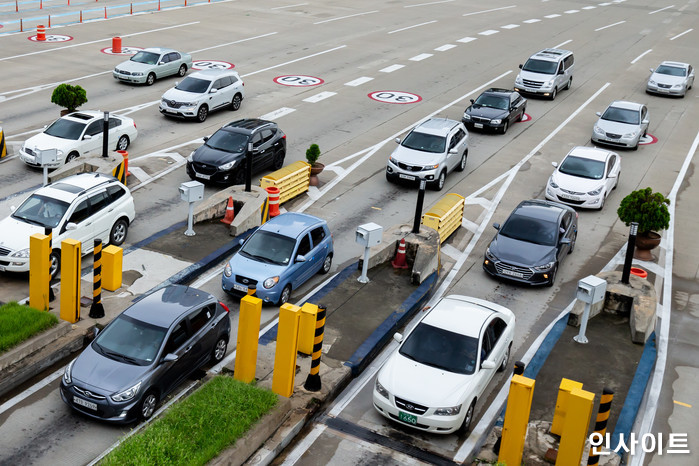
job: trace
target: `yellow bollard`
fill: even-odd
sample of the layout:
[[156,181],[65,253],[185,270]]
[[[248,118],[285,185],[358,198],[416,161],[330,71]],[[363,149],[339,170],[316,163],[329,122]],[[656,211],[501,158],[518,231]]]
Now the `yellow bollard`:
[[123,257],[123,249],[117,246],[109,245],[102,250],[102,288],[109,291],[117,291],[122,285]]
[[556,466],[576,465],[580,465],[585,445],[594,403],[594,393],[583,390],[579,388],[574,388],[570,393],[568,397],[567,410],[567,421],[564,425],[556,461]]
[[80,318],[81,280],[81,243],[73,239],[67,239],[61,242],[61,266],[60,318],[71,323],[77,322]]
[[567,406],[570,392],[574,389],[582,389],[583,384],[566,378],[562,378],[559,388],[554,415],[550,431],[553,434],[561,436],[563,431],[567,410]]
[[49,295],[50,271],[49,273],[51,246],[49,237],[43,234],[35,233],[30,236],[30,267],[29,286],[30,290],[29,297],[29,305],[36,309],[48,311],[49,307]]
[[501,444],[499,452],[498,461],[509,465],[521,465],[523,450],[526,435],[532,400],[535,380],[519,375],[513,375],[510,384],[510,388],[502,433]]
[[234,379],[247,383],[252,382],[255,377],[258,346],[261,316],[262,300],[256,297],[248,295],[242,298],[240,305],[234,374]]
[[305,303],[301,308],[298,349],[299,352],[310,356],[313,352],[316,324],[316,316],[318,312],[318,306],[310,303]]
[[7,154],[5,139],[4,133],[2,127],[0,127],[0,159],[5,157]]
[[287,303],[280,307],[272,386],[272,391],[284,397],[290,397],[293,393],[298,343],[299,324],[301,312],[301,307]]

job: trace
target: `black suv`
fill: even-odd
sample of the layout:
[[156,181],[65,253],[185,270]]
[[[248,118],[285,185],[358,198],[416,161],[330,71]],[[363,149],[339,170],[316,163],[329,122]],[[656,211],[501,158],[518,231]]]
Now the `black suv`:
[[186,167],[187,173],[191,179],[226,185],[245,184],[245,169],[246,153],[249,143],[252,143],[253,174],[269,168],[276,170],[282,168],[286,152],[286,135],[274,122],[258,119],[243,119],[229,123],[217,131],[210,137],[204,139],[205,143],[197,149],[188,157]]
[[496,88],[490,88],[482,93],[475,101],[471,98],[471,105],[465,111],[462,120],[469,130],[476,129],[484,129],[488,128],[505,134],[511,123],[522,120],[526,109],[526,99],[521,96],[518,92],[512,90]]

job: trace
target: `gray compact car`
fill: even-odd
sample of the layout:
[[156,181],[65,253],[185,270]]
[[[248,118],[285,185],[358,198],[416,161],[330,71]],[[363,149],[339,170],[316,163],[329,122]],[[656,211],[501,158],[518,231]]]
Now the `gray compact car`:
[[113,71],[113,75],[115,79],[125,82],[152,85],[156,79],[177,74],[176,75],[183,77],[192,66],[192,60],[191,55],[171,49],[165,48],[147,48],[138,52],[127,61],[120,63]]
[[648,80],[646,88],[647,93],[679,96],[684,97],[687,91],[692,88],[694,81],[695,73],[693,68],[690,64],[670,61],[664,61],[655,69],[650,68],[651,74]]
[[78,357],[66,366],[61,385],[61,398],[72,408],[91,417],[117,423],[128,423],[138,419],[147,419],[152,416],[159,402],[188,376],[209,361],[219,362],[225,356],[231,328],[228,308],[210,294],[194,288],[180,285],[171,285],[158,290],[132,305],[113,320]]
[[645,105],[637,103],[625,101],[613,101],[603,113],[597,112],[598,120],[594,126],[591,138],[591,141],[596,144],[604,144],[637,150],[641,137],[646,135],[649,125],[649,120],[648,109]]

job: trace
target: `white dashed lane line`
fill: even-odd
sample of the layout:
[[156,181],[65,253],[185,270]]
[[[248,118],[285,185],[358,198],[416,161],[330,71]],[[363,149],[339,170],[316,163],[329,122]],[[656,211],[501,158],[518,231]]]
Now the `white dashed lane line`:
[[574,14],[579,12],[581,10],[568,10],[563,13],[567,14]]
[[549,15],[544,16],[545,18],[550,19],[562,16],[559,14],[551,14]]
[[573,41],[571,40],[567,40],[563,42],[554,46],[555,49],[559,48]]
[[404,65],[399,64],[396,64],[389,66],[379,70],[380,72],[389,73],[393,72],[402,68],[406,66]]
[[675,7],[675,5],[671,5],[648,13],[649,15],[657,13],[665,10],[668,9]]
[[461,39],[456,40],[458,41],[456,42],[465,43],[466,43],[477,40],[473,37],[465,37]]
[[291,113],[295,111],[297,111],[296,110],[292,108],[283,107],[274,111],[261,116],[260,115],[260,119],[267,120],[274,120],[283,116]]
[[409,59],[411,61],[421,61],[430,57],[434,55],[432,54],[424,53],[415,56]]
[[519,27],[519,25],[517,24],[509,24],[507,25],[501,26],[502,29],[513,29]]
[[317,22],[313,23],[315,25],[322,24],[335,21],[354,17],[366,15],[376,13],[380,11],[378,10],[375,10],[371,11],[344,16],[330,19]]
[[411,8],[424,6],[428,6],[436,4],[445,3],[450,3],[454,1],[455,0],[440,0],[436,1],[425,3],[416,4],[404,6],[404,8]]
[[672,41],[692,31],[693,31],[693,29],[689,29],[675,36],[670,39]]
[[487,36],[495,34],[499,32],[500,31],[494,30],[485,30],[487,31],[483,31],[477,34],[481,35],[486,36]]
[[436,21],[438,20],[434,20],[426,22],[402,28],[388,32],[387,34],[393,34],[399,32],[400,32],[418,27],[434,23],[438,22]]
[[535,19],[531,19],[523,21],[525,23],[530,24],[542,21],[539,19],[533,18]]
[[596,9],[598,7],[594,6],[586,6],[581,9],[586,10]]
[[374,79],[373,77],[361,77],[346,83],[344,84],[347,86],[355,87],[361,85],[370,81]]
[[462,16],[468,16],[491,12],[496,11],[513,8],[517,7],[515,6],[517,5],[512,5],[510,6],[509,6],[480,11],[468,13],[463,14]]
[[439,51],[441,52],[449,50],[454,48],[457,47],[456,45],[452,44],[446,44],[434,49],[435,51]]
[[337,94],[338,93],[332,92],[322,92],[302,100],[305,102],[314,103],[324,100]]
[[595,32],[599,31],[616,26],[617,25],[625,23],[627,21],[620,21],[615,23],[601,27],[594,30]]
[[634,64],[644,56],[652,51],[652,49],[649,49],[641,54],[629,63]]

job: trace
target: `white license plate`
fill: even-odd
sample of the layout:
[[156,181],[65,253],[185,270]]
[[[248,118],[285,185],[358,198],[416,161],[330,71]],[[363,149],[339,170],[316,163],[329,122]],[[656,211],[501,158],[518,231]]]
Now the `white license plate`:
[[523,278],[523,273],[518,272],[509,270],[507,269],[505,269],[501,272],[505,275],[507,275],[519,278]]
[[208,180],[212,177],[210,175],[200,174],[201,173],[196,173],[196,177],[207,180]]
[[560,194],[559,196],[564,199],[574,201],[580,201],[580,198],[578,197],[564,194]]
[[246,293],[248,292],[248,287],[234,283],[233,286],[234,289],[238,291],[240,291]]
[[166,108],[164,109],[166,113],[175,114],[179,113],[175,110],[173,110]]
[[400,175],[399,173],[399,178],[413,181],[417,179],[416,178],[415,176],[407,175],[401,173]]
[[474,128],[479,128],[479,129],[483,128],[483,124],[481,123],[474,123]]
[[96,403],[85,400],[74,395],[73,399],[74,403],[92,410],[97,410],[97,405]]

